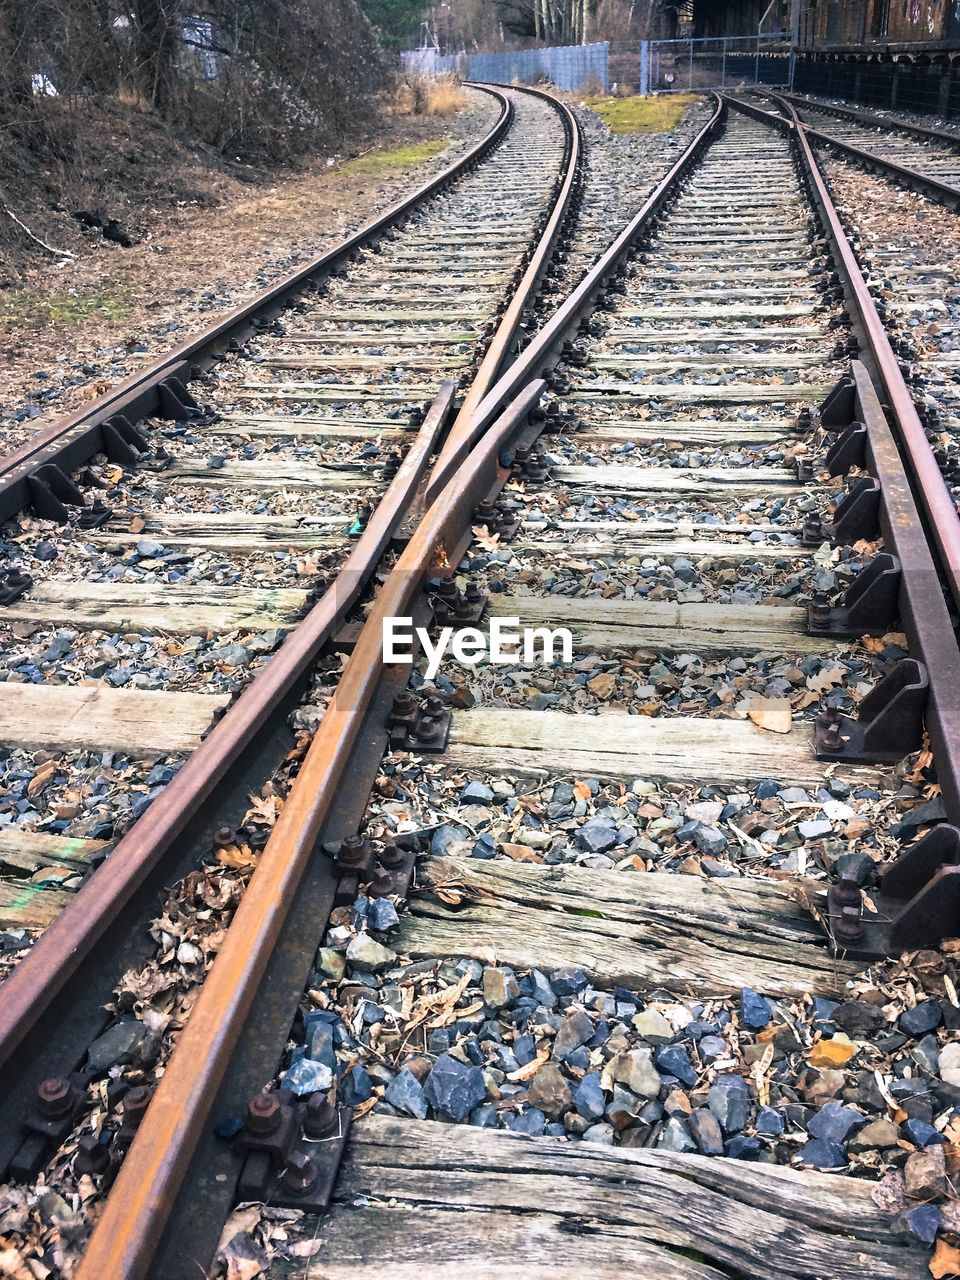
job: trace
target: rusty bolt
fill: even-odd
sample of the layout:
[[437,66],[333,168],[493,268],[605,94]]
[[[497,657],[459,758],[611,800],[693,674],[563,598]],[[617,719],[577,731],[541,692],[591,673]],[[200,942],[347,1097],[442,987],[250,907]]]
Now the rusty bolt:
[[853,945],[862,940],[864,933],[861,910],[859,906],[843,906],[839,917],[834,917],[833,924],[833,935],[835,940],[842,945]]
[[422,742],[432,742],[440,737],[443,729],[442,721],[437,718],[424,714],[419,717],[416,723],[415,737]]
[[303,1124],[304,1133],[308,1138],[316,1140],[326,1136],[335,1128],[337,1121],[337,1110],[329,1101],[324,1093],[317,1092],[310,1095],[306,1107]]
[[253,1134],[259,1137],[266,1137],[276,1132],[281,1122],[281,1109],[273,1095],[267,1092],[261,1092],[253,1097],[248,1103],[245,1123],[248,1130]]
[[859,886],[855,878],[849,875],[843,875],[834,888],[834,899],[841,907],[854,906],[859,909],[862,900]]
[[37,1089],[37,1108],[43,1117],[50,1120],[56,1120],[68,1115],[73,1105],[73,1093],[68,1082],[61,1077],[51,1077],[41,1082]]
[[377,865],[367,885],[367,893],[369,897],[378,898],[387,896],[394,892],[392,878],[387,870],[383,866]]
[[340,867],[351,869],[362,867],[366,860],[368,851],[368,843],[364,837],[356,834],[344,838],[340,843],[339,850],[335,860]]
[[443,731],[443,724],[433,716],[422,716],[417,720],[415,736],[422,742],[434,742]]
[[405,852],[399,845],[394,842],[390,842],[385,844],[379,855],[379,860],[383,867],[390,868],[394,868],[402,864],[405,858]]
[[366,851],[366,841],[364,836],[344,836],[342,841],[340,841],[340,857],[345,861],[348,859],[358,859],[362,853]]
[[98,524],[107,520],[112,512],[105,506],[100,499],[96,497],[90,507],[86,507],[81,511],[78,522],[81,529],[95,528]]
[[285,1187],[290,1191],[296,1193],[306,1193],[315,1185],[319,1177],[320,1171],[315,1161],[308,1156],[300,1152],[295,1152],[289,1157],[282,1179]]
[[217,846],[224,847],[234,844],[236,840],[236,833],[230,826],[222,825],[215,830],[213,838],[213,844]]
[[423,706],[423,710],[426,715],[430,717],[438,717],[443,714],[444,706],[442,700],[436,695],[429,695],[425,700]]
[[812,598],[812,615],[814,623],[818,626],[825,627],[830,623],[830,607],[828,594],[824,591],[815,591]]
[[802,534],[802,541],[805,545],[818,544],[823,540],[822,519],[817,515],[812,515],[804,523]]
[[844,744],[840,732],[839,722],[835,722],[827,726],[822,737],[822,748],[831,752],[842,752]]
[[391,714],[396,717],[401,718],[411,715],[417,710],[417,700],[414,694],[409,691],[405,690],[395,696],[392,703]]
[[125,1122],[139,1124],[148,1107],[152,1097],[152,1089],[144,1084],[130,1089],[125,1095],[122,1103]]
[[76,1173],[97,1176],[102,1175],[110,1166],[110,1155],[108,1150],[95,1135],[89,1133],[81,1136],[78,1142],[78,1147],[74,1161],[74,1169]]

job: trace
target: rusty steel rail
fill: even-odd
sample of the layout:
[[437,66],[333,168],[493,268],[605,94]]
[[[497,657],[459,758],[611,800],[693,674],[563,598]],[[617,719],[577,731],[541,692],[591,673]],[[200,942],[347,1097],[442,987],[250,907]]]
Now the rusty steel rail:
[[[792,105],[782,100],[783,117],[771,115],[755,105],[731,99],[731,105],[794,137],[800,166],[832,251],[862,358],[821,409],[822,426],[842,432],[827,459],[832,474],[844,475],[853,467],[867,469],[841,502],[834,516],[835,535],[848,541],[882,534],[886,552],[868,565],[846,595],[849,602],[872,592],[879,601],[877,621],[900,619],[911,651],[859,704],[857,718],[828,715],[817,724],[818,756],[829,759],[880,759],[895,762],[921,745],[924,731],[930,740],[948,821],[904,851],[883,875],[875,913],[865,913],[858,885],[843,881],[830,889],[827,927],[838,948],[867,958],[934,944],[957,933],[960,903],[960,645],[944,594],[960,609],[960,520],[853,250],[845,234],[804,125]],[[811,624],[829,629],[833,610],[811,608]]]
[[[782,104],[782,109],[788,113],[790,119],[799,122],[805,135],[819,144],[828,146],[841,155],[866,168],[893,179],[899,184],[917,193],[946,205],[956,211],[960,211],[960,188],[910,167],[889,159],[835,136],[801,120],[795,104],[796,96],[770,92],[766,96]],[[951,139],[959,148],[960,139]]]
[[[783,104],[795,132],[801,160],[840,270],[848,306],[862,340],[861,345],[877,375],[919,507],[926,519],[928,532],[936,546],[941,569],[958,612],[960,608],[960,518],[932,450],[898,360],[829,193],[823,174],[809,142],[809,132],[790,103]],[[766,123],[773,123],[775,118],[766,116]]]
[[493,86],[476,85],[500,103],[499,116],[487,134],[462,157],[347,238],[148,365],[119,382],[105,394],[40,431],[13,452],[0,458],[0,521],[12,518],[31,503],[30,476],[49,464],[66,471],[78,469],[98,452],[109,452],[119,444],[110,428],[110,419],[125,418],[130,424],[149,416],[168,417],[189,405],[183,399],[189,380],[210,367],[232,344],[252,336],[259,323],[269,322],[308,291],[417,208],[483,160],[504,138],[512,125],[513,107],[507,97]]
[[565,338],[591,310],[603,283],[613,276],[645,227],[652,221],[722,119],[725,108],[718,102],[714,115],[627,228],[532,345],[485,396],[460,439],[452,443],[440,485],[435,477],[427,494],[431,503],[374,604],[217,958],[166,1069],[85,1254],[77,1280],[147,1276],[182,1183],[274,947],[358,739],[372,737],[366,722],[385,671],[382,658],[383,619],[411,611],[426,579],[458,559],[469,539],[474,507],[497,492],[509,475],[508,458],[518,440],[540,429],[526,424],[547,383],[529,373],[532,364],[545,369],[559,358]]
[[817,110],[867,126],[905,134],[913,136],[924,142],[933,142],[953,146],[960,151],[960,135],[947,132],[897,119],[888,119],[849,107],[831,103],[825,103],[807,96],[779,90],[776,96],[789,102],[798,108],[807,107],[813,110]]
[[451,426],[441,453],[442,457],[459,454],[460,445],[471,437],[471,423],[479,406],[515,352],[522,319],[549,264],[570,209],[577,198],[582,183],[581,160],[583,146],[580,125],[570,107],[543,91],[531,89],[530,91],[559,107],[565,131],[568,163],[560,183],[556,202],[536,250],[532,256],[514,298],[507,310]]
[[527,388],[493,424],[457,479],[427,512],[378,595],[231,924],[118,1175],[74,1280],[131,1280],[145,1276],[185,1170],[212,1107],[228,1061],[297,890],[324,819],[331,806],[383,672],[382,629],[384,619],[409,613],[414,596],[469,529],[474,507],[504,483],[510,472],[498,464],[501,455],[517,437],[546,385],[541,381]]
[[[224,773],[234,768],[248,743],[261,731],[278,704],[304,678],[365,587],[392,537],[398,532],[428,466],[454,399],[455,383],[448,379],[442,386],[397,473],[330,588],[285,641],[271,662],[265,665],[185,763],[177,775],[57,917],[3,983],[0,1004],[0,1079],[5,1099],[16,1093],[25,1065],[16,1061],[16,1051],[134,894],[179,837],[191,816],[206,800]],[[1,1136],[4,1147],[14,1136],[8,1131]]]
[[630,252],[647,231],[723,122],[726,105],[714,94],[716,105],[714,114],[688,146],[630,221],[551,317],[530,344],[508,368],[476,408],[471,418],[463,423],[456,439],[450,438],[433,468],[427,492],[429,503],[438,496],[505,405],[515,398],[523,386],[536,379],[547,376],[560,357],[565,343],[576,335],[582,323],[602,300],[603,290],[617,275]]
[[[0,1113],[14,1118],[25,1109],[56,1034],[56,1026],[49,1027],[59,994],[67,991],[100,941],[146,883],[163,867],[191,823],[197,823],[223,779],[238,772],[253,743],[266,736],[278,713],[302,686],[311,668],[369,582],[388,544],[418,508],[430,460],[440,443],[456,395],[455,383],[444,383],[402,465],[359,540],[326,593],[225,714],[154,803],[115,847],[112,854],[46,931],[4,983],[0,1011],[0,1095],[5,1099]],[[308,276],[325,271],[442,185],[501,137],[512,113],[506,98],[495,93],[504,107],[497,125],[478,148],[362,232],[193,341],[194,354],[221,342],[259,307],[280,307],[300,289]],[[521,284],[527,305],[560,234],[576,185],[574,178],[582,157],[578,125],[569,110],[549,94],[537,93],[556,107],[565,123],[566,143],[554,210],[543,228]],[[123,385],[80,417],[105,421],[117,411],[117,398],[153,395],[180,354],[179,350],[142,375],[135,388]],[[62,422],[59,438],[41,449],[66,449],[59,458],[70,457],[76,438],[73,417]],[[17,1142],[15,1123],[0,1126],[0,1171],[8,1164]],[[503,321],[512,333],[515,318],[512,308]],[[86,448],[99,428],[89,425]],[[55,1070],[73,1070],[61,1059]]]
[[[908,670],[913,685],[927,683],[914,698],[904,699],[906,687],[897,667],[888,679],[899,684],[900,710],[892,702],[881,710],[891,722],[892,740],[904,742],[915,731],[918,708],[932,749],[950,823],[960,823],[960,652],[930,547],[920,521],[904,462],[865,365],[854,360],[851,375],[832,396],[820,422],[841,432],[828,458],[832,474],[842,474],[852,464],[866,471],[879,486],[876,520],[886,551],[862,571],[860,581],[882,591],[881,579],[896,576],[896,601],[888,597],[892,616],[899,616],[911,654],[922,656],[923,671]],[[835,943],[847,953],[870,958],[930,945],[956,933],[960,909],[960,830],[945,824],[906,850],[883,874],[875,912],[863,912],[859,891],[841,881],[829,891],[829,927]],[[863,723],[838,720],[833,741],[842,747],[845,733],[863,734]],[[848,598],[864,598],[856,585],[848,589]],[[883,695],[884,681],[863,701]]]

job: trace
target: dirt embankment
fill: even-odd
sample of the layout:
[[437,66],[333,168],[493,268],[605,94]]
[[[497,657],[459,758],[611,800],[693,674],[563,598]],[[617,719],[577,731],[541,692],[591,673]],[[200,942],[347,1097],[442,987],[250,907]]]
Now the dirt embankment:
[[20,157],[19,171],[7,170],[0,197],[46,244],[74,255],[66,258],[42,249],[0,211],[0,450],[7,451],[30,434],[139,366],[149,353],[162,351],[247,299],[254,292],[329,246],[453,158],[492,124],[498,108],[488,96],[472,92],[447,117],[407,111],[386,116],[376,134],[359,142],[353,157],[317,155],[296,171],[270,172],[246,166],[195,145],[179,144],[146,113],[117,104],[110,127],[72,170],[72,206],[114,220],[133,243],[126,248],[97,228],[84,230],[64,204],[62,179],[29,172],[37,161]]

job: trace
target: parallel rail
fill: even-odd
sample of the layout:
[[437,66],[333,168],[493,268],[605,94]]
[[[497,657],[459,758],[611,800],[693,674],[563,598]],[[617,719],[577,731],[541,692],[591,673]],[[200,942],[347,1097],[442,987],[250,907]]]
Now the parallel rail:
[[[398,472],[344,564],[317,603],[202,742],[170,784],[50,926],[5,983],[0,1017],[0,1045],[6,1122],[0,1126],[0,1167],[6,1166],[18,1144],[18,1119],[41,1079],[52,1072],[69,1075],[103,1022],[103,1005],[124,967],[131,918],[149,917],[161,886],[182,877],[219,823],[217,815],[228,801],[232,807],[273,770],[290,745],[284,725],[317,659],[368,586],[385,552],[418,505],[418,498],[457,396],[454,382],[441,387]],[[487,156],[505,136],[513,116],[510,102],[498,90],[483,88],[501,104],[500,116],[485,138],[456,163],[347,240],[85,408],[58,422],[4,460],[0,476],[0,511],[10,516],[30,501],[29,476],[43,465],[54,464],[65,471],[80,465],[104,448],[103,425],[117,416],[163,415],[162,388],[172,376],[182,381],[217,358],[233,340],[252,333],[379,236]],[[551,212],[531,249],[529,261],[476,375],[479,393],[485,393],[516,342],[520,322],[557,245],[581,180],[582,150],[577,122],[569,108],[548,94],[529,91],[552,105],[562,120],[565,137]]]
[[[205,371],[234,343],[242,342],[294,304],[306,292],[316,289],[325,279],[417,209],[486,158],[503,141],[510,128],[514,111],[507,97],[495,87],[478,85],[477,89],[493,97],[500,107],[497,119],[484,137],[452,164],[332,248],[256,295],[249,301],[109,389],[106,393],[32,436],[12,453],[0,458],[0,521],[9,519],[31,504],[30,475],[49,464],[66,471],[76,470],[111,445],[102,428],[111,420],[121,416],[132,422],[151,416],[168,417],[176,412],[175,399],[196,375]],[[580,146],[571,130],[569,109],[559,104],[570,148]]]
[[[892,179],[907,188],[956,210],[960,210],[960,187],[923,172],[923,170],[885,157],[874,151],[838,137],[804,121],[803,128],[806,136],[815,142],[829,147],[840,155],[871,171]],[[911,134],[925,141],[933,140],[960,149],[960,140],[954,136],[914,126],[872,118],[854,110],[813,102],[791,94],[771,94],[767,95],[788,105],[796,120],[800,118],[798,112],[805,107],[847,118],[859,123]]]
[[[450,574],[469,542],[476,505],[494,500],[509,478],[514,455],[543,431],[543,417],[534,412],[568,344],[611,289],[723,123],[728,108],[742,110],[789,136],[833,255],[862,355],[821,409],[820,423],[840,436],[828,458],[833,474],[863,471],[853,489],[869,498],[899,575],[895,610],[906,627],[913,655],[887,678],[887,695],[864,701],[859,721],[833,719],[819,727],[819,747],[826,758],[841,760],[854,748],[870,758],[869,731],[882,720],[895,745],[909,751],[925,727],[933,745],[950,820],[960,823],[960,655],[939,580],[960,600],[960,521],[944,504],[945,488],[810,146],[811,132],[789,107],[784,119],[733,100],[719,101],[713,117],[638,213],[524,352],[503,373],[466,413],[441,453],[425,491],[426,510],[368,614],[333,698],[231,926],[116,1178],[79,1270],[78,1280],[174,1277],[209,1259],[184,1255],[171,1227],[209,1183],[201,1166],[210,1149],[204,1138],[215,1096],[236,1097],[242,1073],[236,1059],[251,1046],[244,1025],[268,1023],[261,1062],[284,1040],[300,990],[293,981],[266,1013],[263,986],[307,877],[318,881],[311,901],[328,913],[343,886],[352,894],[358,877],[316,856],[318,842],[329,838],[338,803],[348,814],[361,813],[386,739],[381,720],[399,679],[382,661],[382,623],[392,615],[429,616],[424,580]],[[910,852],[890,872],[895,892],[881,899],[882,934],[865,936],[861,908],[851,905],[849,883],[832,897],[827,919],[834,941],[843,950],[877,955],[896,945],[913,945],[931,923],[930,902],[939,901],[933,929],[943,935],[956,925],[957,881],[947,841],[943,855]],[[28,994],[32,971],[25,963],[14,977],[15,1004],[0,1014],[1,1045],[17,1044],[16,1019],[39,1015],[39,1009],[15,1001]],[[444,404],[439,400],[405,470],[406,493],[422,474]],[[323,1158],[331,1184],[346,1135],[342,1132]],[[349,804],[342,801],[345,778],[349,777]]]
[[806,107],[858,123],[871,128],[881,128],[911,136],[921,141],[954,146],[960,151],[960,135],[916,124],[898,117],[884,116],[807,96],[781,91],[778,96],[790,102],[798,108]]

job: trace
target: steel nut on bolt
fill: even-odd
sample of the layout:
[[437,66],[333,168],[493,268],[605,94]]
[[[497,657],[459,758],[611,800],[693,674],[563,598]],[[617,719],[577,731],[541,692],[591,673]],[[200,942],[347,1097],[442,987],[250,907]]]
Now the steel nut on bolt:
[[301,1152],[294,1152],[289,1158],[282,1176],[283,1184],[288,1191],[297,1194],[304,1194],[310,1191],[316,1184],[320,1175],[320,1168],[312,1158]]

